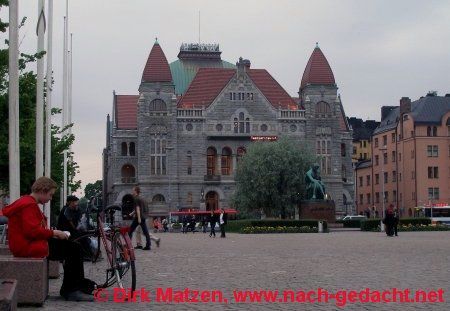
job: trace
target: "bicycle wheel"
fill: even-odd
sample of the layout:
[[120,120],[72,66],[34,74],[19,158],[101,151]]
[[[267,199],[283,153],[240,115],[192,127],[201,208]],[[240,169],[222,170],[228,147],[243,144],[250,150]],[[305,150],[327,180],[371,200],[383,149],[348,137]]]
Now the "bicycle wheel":
[[125,240],[123,236],[118,232],[114,234],[112,242],[112,268],[114,271],[116,281],[119,287],[123,289],[130,289],[134,291],[136,288],[136,276],[135,261],[130,257],[130,253]]
[[[82,251],[83,257],[94,263],[98,260],[100,254],[101,240],[99,235],[97,231],[88,231],[90,232],[82,233],[71,240],[79,244]],[[95,245],[95,241],[96,243],[98,245]]]

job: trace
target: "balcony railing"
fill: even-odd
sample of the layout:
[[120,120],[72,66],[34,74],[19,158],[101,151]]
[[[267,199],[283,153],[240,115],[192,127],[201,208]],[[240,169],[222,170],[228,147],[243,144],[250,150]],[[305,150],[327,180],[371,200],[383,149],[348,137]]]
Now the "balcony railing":
[[122,183],[135,183],[136,181],[136,177],[122,177],[121,179]]
[[293,119],[291,120],[300,119],[304,119],[305,117],[305,111],[303,110],[280,110],[279,113],[279,119]]
[[195,118],[203,118],[203,109],[178,109],[177,112],[177,117],[180,118],[188,118],[186,119]]

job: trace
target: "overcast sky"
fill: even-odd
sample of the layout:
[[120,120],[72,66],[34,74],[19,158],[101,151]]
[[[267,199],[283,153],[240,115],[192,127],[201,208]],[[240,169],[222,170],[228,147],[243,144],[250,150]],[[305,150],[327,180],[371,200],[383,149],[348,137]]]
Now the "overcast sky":
[[[414,100],[434,89],[441,95],[450,92],[450,1],[374,1],[224,0],[220,1],[212,0],[69,0],[69,31],[73,33],[73,117],[76,140],[73,150],[80,169],[79,177],[85,185],[102,177],[102,149],[105,144],[105,116],[112,111],[112,90],[120,94],[137,94],[142,72],[150,50],[157,36],[169,62],[175,61],[181,42],[198,42],[198,12],[201,11],[201,43],[219,43],[222,51],[222,59],[235,63],[240,56],[251,60],[252,68],[266,68],[292,96],[296,96],[304,69],[317,41],[332,68],[347,115],[379,120],[381,105],[397,105],[403,95]],[[55,0],[54,51],[55,92],[53,102],[60,107],[62,100],[62,63],[63,17],[65,13],[65,0]],[[20,16],[28,16],[28,21],[20,31],[21,52],[33,52],[36,48],[37,0],[19,0]],[[4,8],[0,15],[7,20],[7,12]]]

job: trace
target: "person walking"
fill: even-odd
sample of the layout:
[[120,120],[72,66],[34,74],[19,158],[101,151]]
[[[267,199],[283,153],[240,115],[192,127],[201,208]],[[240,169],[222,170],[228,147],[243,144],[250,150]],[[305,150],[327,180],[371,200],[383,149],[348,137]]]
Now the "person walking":
[[221,238],[225,238],[225,227],[227,223],[227,215],[222,207],[219,218],[219,222],[221,233]]
[[214,238],[216,237],[215,230],[216,218],[213,210],[211,210],[211,213],[209,217],[210,227],[210,232],[209,237],[215,236],[214,237]]
[[398,232],[399,218],[399,214],[397,209],[395,209],[394,212],[394,228],[393,226],[395,236],[398,236]]
[[[145,218],[146,214],[144,210],[146,204],[144,200],[140,198],[140,187],[136,186],[133,188],[134,206],[134,211],[129,215],[134,217],[130,228],[129,234],[130,240],[132,240],[132,236],[137,227],[140,226],[146,238],[146,245],[143,249],[142,246],[138,244],[135,248],[141,248],[144,250],[150,250],[151,248],[150,236],[148,230]],[[138,233],[137,237],[137,243],[142,242],[138,240],[140,238],[140,233]]]
[[167,218],[165,218],[162,220],[163,232],[167,232],[168,230],[168,223]]
[[384,217],[383,222],[385,225],[385,231],[387,236],[392,237],[394,233],[393,231],[394,229],[394,221],[395,223],[394,214],[392,208],[388,208],[388,209],[386,212],[385,219]]

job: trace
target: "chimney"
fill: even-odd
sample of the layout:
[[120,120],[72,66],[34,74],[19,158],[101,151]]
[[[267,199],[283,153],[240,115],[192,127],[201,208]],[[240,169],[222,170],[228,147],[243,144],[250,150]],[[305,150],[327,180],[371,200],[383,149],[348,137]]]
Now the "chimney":
[[400,115],[402,115],[406,113],[410,113],[411,111],[411,99],[408,97],[402,97],[400,100]]
[[396,108],[396,106],[382,106],[381,109],[381,121],[382,121],[388,116],[390,112]]
[[236,64],[237,69],[238,67],[238,71],[244,71],[244,72],[248,69],[250,69],[251,64],[250,60],[246,59],[243,59],[241,56]]

